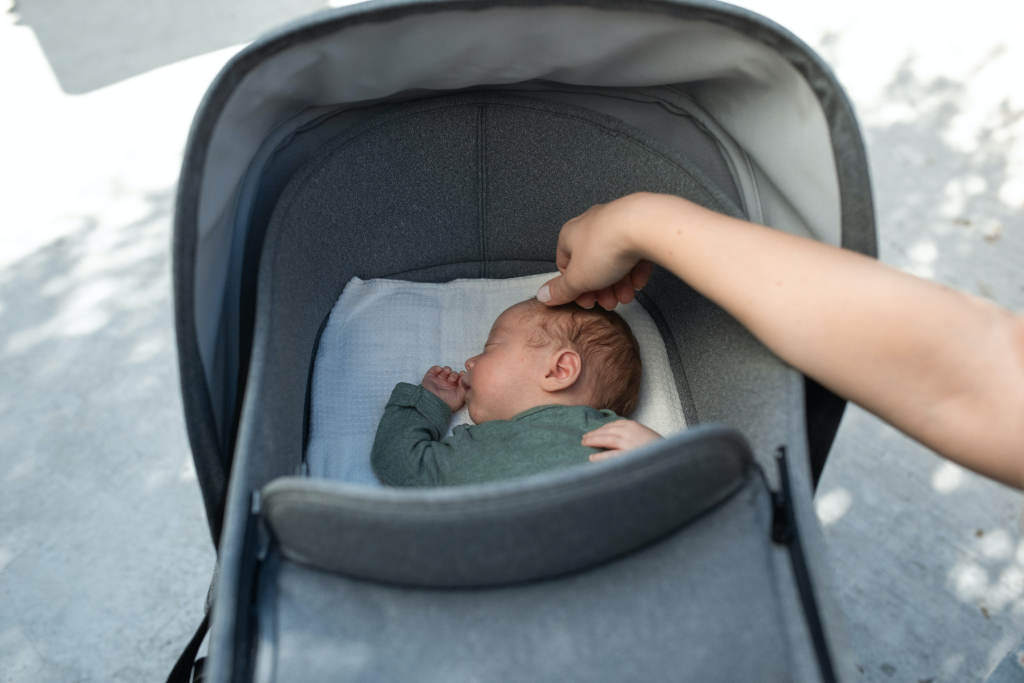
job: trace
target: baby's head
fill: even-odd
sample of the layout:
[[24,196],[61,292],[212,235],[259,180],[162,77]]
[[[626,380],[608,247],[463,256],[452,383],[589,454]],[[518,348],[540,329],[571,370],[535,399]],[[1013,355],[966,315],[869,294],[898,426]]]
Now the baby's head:
[[598,409],[606,408],[626,417],[636,408],[641,378],[641,364],[638,344],[629,327],[617,313],[600,308],[584,309],[574,304],[549,307],[534,298],[514,305],[502,313],[493,325],[482,353],[467,360],[463,383],[467,390],[466,400],[471,417],[476,423],[509,418],[527,409],[544,404],[588,405]]

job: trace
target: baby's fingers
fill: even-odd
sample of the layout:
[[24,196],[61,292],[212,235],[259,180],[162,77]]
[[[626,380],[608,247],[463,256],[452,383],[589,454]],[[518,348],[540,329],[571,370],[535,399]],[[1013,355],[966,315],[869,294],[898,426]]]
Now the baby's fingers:
[[466,371],[462,371],[450,370],[446,377],[447,382],[453,390],[465,390],[463,383],[463,379],[466,375]]
[[[614,421],[585,434],[581,441],[581,445],[590,447],[606,449],[610,451],[628,451],[639,447],[653,440],[661,438],[657,432],[633,420],[623,419]],[[598,460],[613,456],[613,452],[606,455],[600,454],[591,455],[591,460]]]
[[583,435],[581,445],[597,448],[610,449],[622,448],[625,442],[623,431],[620,425],[621,420],[617,420]]
[[617,449],[612,450],[606,450],[592,454],[587,458],[591,462],[597,462],[616,457],[624,453],[625,451]]

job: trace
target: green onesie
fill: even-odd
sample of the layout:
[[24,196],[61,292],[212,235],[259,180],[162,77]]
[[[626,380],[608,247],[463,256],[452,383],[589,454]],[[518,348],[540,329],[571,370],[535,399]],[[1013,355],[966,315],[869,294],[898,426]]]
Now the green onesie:
[[439,486],[477,483],[525,475],[585,462],[589,455],[601,450],[580,445],[582,435],[620,417],[610,410],[599,410],[586,406],[543,405],[529,409],[508,420],[495,420],[472,426],[462,425],[455,427],[451,436],[441,441],[451,417],[451,411],[444,402],[422,386],[399,382],[393,391],[378,428],[371,457],[374,472],[383,483],[395,486]]

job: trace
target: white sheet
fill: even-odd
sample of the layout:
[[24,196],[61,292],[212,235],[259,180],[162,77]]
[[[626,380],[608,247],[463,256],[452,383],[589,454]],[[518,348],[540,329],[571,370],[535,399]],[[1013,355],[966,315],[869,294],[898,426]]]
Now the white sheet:
[[[507,307],[532,296],[553,273],[501,280],[489,279],[458,280],[441,284],[379,279],[368,281],[353,277],[334,306],[322,335],[313,368],[309,441],[307,455],[310,476],[379,485],[370,467],[369,456],[379,419],[396,382],[418,383],[429,366],[442,364],[462,370],[465,360],[480,352],[494,319]],[[680,431],[686,427],[663,341],[652,319],[637,302],[616,309],[630,325],[640,345],[644,373],[638,409],[633,417],[665,435]],[[450,426],[471,422],[465,408],[454,415]]]

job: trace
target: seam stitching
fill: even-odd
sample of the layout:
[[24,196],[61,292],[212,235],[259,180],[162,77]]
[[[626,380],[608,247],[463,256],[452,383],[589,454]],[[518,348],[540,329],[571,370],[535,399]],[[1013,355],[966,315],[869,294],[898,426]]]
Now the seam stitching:
[[477,167],[478,189],[478,227],[480,242],[481,277],[488,277],[486,225],[486,105],[481,105],[478,110],[477,132]]

